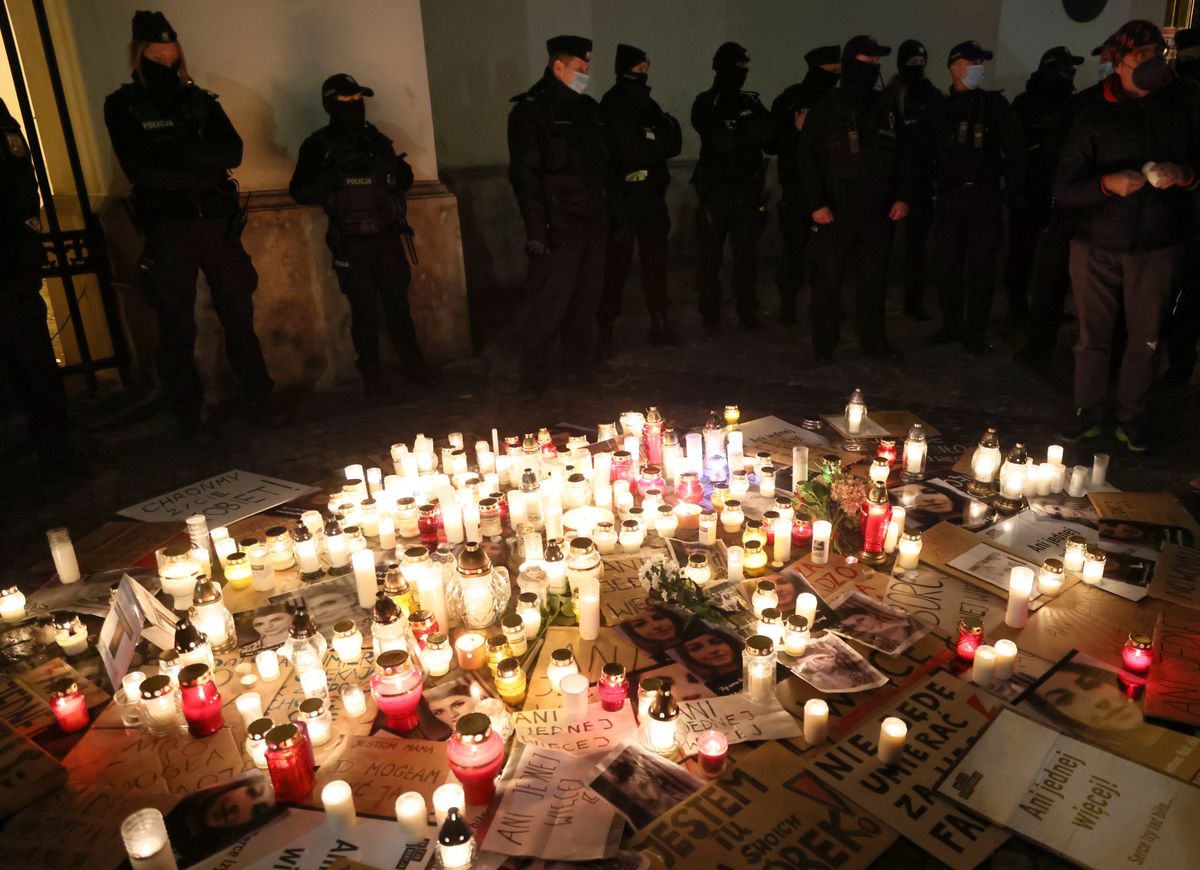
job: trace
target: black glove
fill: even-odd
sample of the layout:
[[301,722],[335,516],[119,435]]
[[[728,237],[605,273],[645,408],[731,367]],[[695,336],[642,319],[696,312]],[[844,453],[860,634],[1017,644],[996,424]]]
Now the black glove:
[[535,239],[529,239],[525,245],[525,250],[528,255],[533,256],[543,256],[549,253],[549,247],[545,242]]

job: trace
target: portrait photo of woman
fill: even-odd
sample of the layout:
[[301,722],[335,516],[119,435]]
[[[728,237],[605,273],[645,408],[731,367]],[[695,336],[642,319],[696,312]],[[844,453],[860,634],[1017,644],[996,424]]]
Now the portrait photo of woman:
[[943,521],[962,522],[964,509],[970,501],[950,487],[938,485],[936,481],[926,481],[920,483],[904,484],[890,490],[893,501],[906,509],[906,528],[910,531],[924,531]]
[[270,604],[252,611],[245,611],[234,614],[236,631],[241,655],[251,655],[263,650],[277,648],[287,640],[293,614],[286,604]]
[[670,655],[690,672],[707,685],[724,684],[732,677],[741,678],[743,642],[734,635],[716,629],[706,628],[669,651]]
[[283,809],[275,804],[274,792],[265,772],[250,771],[233,780],[210,787],[188,795],[165,817],[171,844],[182,858],[180,866],[189,866],[231,845],[252,831],[267,823]]
[[623,621],[617,625],[617,631],[640,649],[660,658],[666,650],[683,640],[685,619],[663,605],[652,605],[643,612]]

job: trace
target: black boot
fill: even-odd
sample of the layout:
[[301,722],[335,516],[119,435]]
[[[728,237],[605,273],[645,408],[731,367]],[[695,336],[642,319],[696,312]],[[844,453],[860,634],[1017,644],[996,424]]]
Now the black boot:
[[678,346],[680,342],[670,325],[665,313],[651,314],[651,322],[649,336],[649,345],[654,346],[666,346],[671,347]]

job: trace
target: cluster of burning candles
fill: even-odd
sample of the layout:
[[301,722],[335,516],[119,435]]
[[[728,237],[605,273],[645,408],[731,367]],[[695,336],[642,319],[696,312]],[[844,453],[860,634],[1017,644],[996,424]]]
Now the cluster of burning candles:
[[[235,645],[234,627],[213,572],[235,589],[276,590],[276,571],[296,568],[304,579],[353,574],[361,607],[372,609],[371,645],[376,663],[369,690],[389,727],[404,733],[415,727],[424,677],[489,666],[502,703],[500,718],[478,713],[460,718],[447,750],[455,780],[433,795],[444,866],[469,866],[476,846],[460,813],[491,801],[511,727],[502,710],[524,702],[528,681],[519,659],[539,634],[548,593],[573,595],[582,640],[598,637],[602,554],[640,550],[648,536],[673,537],[679,528],[695,528],[701,545],[715,546],[718,528],[740,539],[727,550],[728,579],[756,578],[791,561],[792,546],[811,547],[813,563],[828,562],[832,527],[797,516],[789,496],[777,497],[770,454],[745,456],[737,406],[725,406],[723,418],[713,413],[702,432],[677,436],[654,407],[599,427],[598,439],[624,449],[593,452],[585,437],[572,437],[561,453],[545,429],[534,435],[476,442],[471,472],[462,434],[452,432],[440,454],[424,435],[391,448],[394,474],[353,464],[345,469],[346,483],[330,496],[329,516],[307,511],[295,528],[275,527],[258,537],[233,540],[226,528],[209,529],[202,515],[187,519],[189,543],[158,554],[163,589],[186,613],[157,676],[129,673],[118,694],[126,724],[143,724],[154,733],[212,734],[224,724],[212,653]],[[271,778],[280,801],[307,798],[315,784],[313,749],[330,738],[329,692],[322,662],[328,645],[347,663],[361,658],[365,637],[351,619],[335,625],[330,645],[302,608],[282,649],[256,656],[259,679],[279,680],[279,654],[294,662],[307,699],[286,723],[264,717],[259,693],[242,693],[235,703],[247,731],[246,752]],[[905,508],[890,505],[886,485],[897,463],[904,482],[924,479],[927,448],[923,426],[915,423],[900,450],[895,439],[882,438],[869,473],[872,485],[861,508],[862,562],[878,565],[895,555],[895,571],[915,570],[921,557],[921,534],[905,530]],[[1097,454],[1090,476],[1061,472],[1062,449],[1052,446],[1039,472],[1017,444],[1002,463],[995,431],[989,428],[972,459],[972,494],[1007,512],[1026,495],[1103,484],[1108,456]],[[777,655],[803,656],[818,605],[811,593],[798,596],[796,614],[782,620],[773,582],[759,581],[751,601],[759,624],[744,649],[743,693],[756,704],[773,701]],[[1032,568],[1015,567],[1010,578],[1006,624],[1023,627],[1034,593],[1056,595],[1068,571],[1098,584],[1103,575],[1103,553],[1072,537],[1061,559],[1047,559],[1035,582]],[[678,707],[668,683],[650,677],[637,685],[638,739],[649,750],[678,761],[682,742]],[[982,626],[964,619],[956,649],[982,687],[1012,675],[1018,648],[1009,640],[983,645]],[[569,649],[555,649],[546,673],[570,720],[587,716],[589,684]],[[510,527],[521,559],[514,607],[505,569],[493,567],[476,542],[504,535]],[[80,730],[89,720],[82,694],[74,683],[57,687],[50,702],[64,730]],[[606,665],[596,688],[604,710],[621,710],[633,689],[623,667]],[[411,792],[396,799],[396,816],[413,842],[426,835],[427,813],[423,797]],[[332,826],[353,824],[353,794],[348,784],[335,780],[321,790]],[[728,738],[716,729],[698,736],[699,766],[709,775],[721,772],[728,754]],[[80,576],[67,530],[47,533],[59,579],[68,584]],[[129,818],[134,867],[168,866],[147,862],[147,837],[157,829],[147,810]],[[908,728],[891,716],[880,724],[879,758],[892,765],[902,753]],[[810,744],[826,740],[829,710],[824,700],[810,699],[804,706],[803,732]],[[1143,674],[1151,663],[1148,638],[1132,634],[1123,654],[1127,670]],[[759,520],[746,518],[740,501],[752,488],[775,503]],[[855,435],[868,418],[858,389],[845,407],[845,429]],[[693,554],[684,570],[701,587],[715,579],[705,552]],[[24,596],[15,589],[0,591],[0,618],[17,618],[24,614]],[[363,688],[350,685],[340,695],[346,716],[366,714]],[[808,449],[796,446],[791,457],[797,485],[808,478]],[[707,479],[712,509],[701,509]]]

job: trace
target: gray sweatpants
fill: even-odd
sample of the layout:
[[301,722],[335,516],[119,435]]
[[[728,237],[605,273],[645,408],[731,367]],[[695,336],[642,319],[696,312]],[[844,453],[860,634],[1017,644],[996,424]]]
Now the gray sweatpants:
[[1154,380],[1160,337],[1172,292],[1177,285],[1184,251],[1183,244],[1145,251],[1127,252],[1110,251],[1076,239],[1071,242],[1070,275],[1079,327],[1079,337],[1075,347],[1075,400],[1078,407],[1092,409],[1105,399],[1109,377],[1109,362],[1114,331],[1123,301],[1127,340],[1118,375],[1117,398],[1118,420],[1131,420],[1145,413],[1147,396]]

